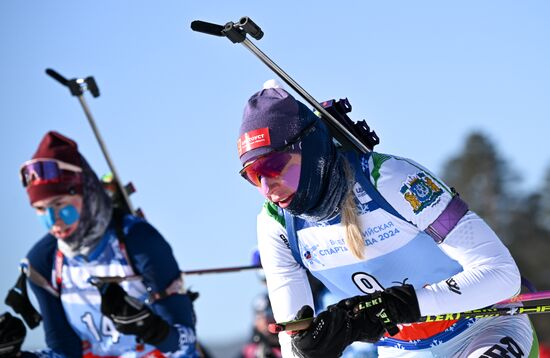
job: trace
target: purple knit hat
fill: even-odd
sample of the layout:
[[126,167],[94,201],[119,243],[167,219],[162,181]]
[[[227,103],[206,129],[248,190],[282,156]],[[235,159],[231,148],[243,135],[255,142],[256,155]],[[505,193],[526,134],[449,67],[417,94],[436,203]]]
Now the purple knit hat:
[[265,88],[251,96],[245,107],[237,144],[240,159],[243,165],[253,159],[266,154],[285,145],[289,140],[293,139],[314,120],[306,111],[310,111],[306,106],[296,100],[282,88]]

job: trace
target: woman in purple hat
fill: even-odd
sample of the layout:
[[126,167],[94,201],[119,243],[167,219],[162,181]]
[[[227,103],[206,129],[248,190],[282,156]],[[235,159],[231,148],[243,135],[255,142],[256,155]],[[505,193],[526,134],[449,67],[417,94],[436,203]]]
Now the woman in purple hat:
[[520,293],[520,273],[510,253],[487,224],[467,206],[454,191],[428,170],[410,159],[374,152],[363,155],[345,152],[335,144],[322,121],[310,110],[280,87],[262,89],[250,98],[245,108],[238,141],[238,153],[243,166],[240,174],[267,198],[257,222],[258,244],[275,318],[278,322],[314,316],[313,301],[306,273],[310,272],[341,300],[316,316],[309,328],[290,334],[282,332],[279,336],[284,356],[313,357],[337,357],[353,341],[375,342],[380,357],[535,357],[538,353],[537,338],[526,315],[477,319],[457,319],[415,324],[421,316],[465,311],[489,306]]
[[[100,181],[79,151],[75,142],[57,132],[47,132],[32,159],[24,163],[20,170],[21,180],[28,193],[31,205],[49,232],[29,251],[24,262],[24,269],[38,302],[44,325],[47,349],[32,353],[19,351],[25,335],[25,328],[19,319],[7,314],[0,317],[0,356],[57,357],[198,357],[195,335],[195,321],[190,296],[184,291],[179,268],[169,245],[154,227],[142,219],[131,215],[118,215]],[[101,277],[122,277],[122,283],[102,283]]]

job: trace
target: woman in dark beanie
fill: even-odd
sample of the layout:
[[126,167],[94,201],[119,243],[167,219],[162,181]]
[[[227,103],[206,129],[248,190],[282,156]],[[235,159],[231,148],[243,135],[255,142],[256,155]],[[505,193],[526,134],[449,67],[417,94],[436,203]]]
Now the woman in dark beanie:
[[[22,355],[46,357],[109,357],[117,356],[132,357],[197,357],[192,302],[184,290],[179,268],[169,245],[153,227],[142,219],[129,215],[116,219],[110,199],[98,178],[79,151],[75,142],[56,132],[48,132],[30,161],[23,163],[20,173],[32,206],[48,230],[48,234],[35,244],[26,257],[25,266],[30,285],[38,301],[43,319],[47,345],[49,349],[34,353],[26,352]],[[91,279],[95,277],[140,275],[142,280],[128,280],[118,284],[99,284]]]
[[[494,232],[458,196],[430,171],[409,159],[374,152],[363,155],[345,152],[335,145],[324,124],[314,113],[284,90],[276,86],[261,90],[250,98],[245,108],[238,141],[238,153],[243,166],[240,174],[268,198],[258,218],[258,244],[275,318],[278,322],[313,316],[313,301],[305,271],[311,273],[342,301],[319,313],[308,329],[290,334],[282,332],[279,336],[284,356],[315,357],[337,357],[354,341],[375,342],[381,357],[529,357],[538,355],[537,341],[527,316],[451,320],[429,323],[416,323],[421,316],[464,311],[486,307],[517,294],[520,289],[520,275],[513,258]],[[352,309],[361,303],[363,310]]]

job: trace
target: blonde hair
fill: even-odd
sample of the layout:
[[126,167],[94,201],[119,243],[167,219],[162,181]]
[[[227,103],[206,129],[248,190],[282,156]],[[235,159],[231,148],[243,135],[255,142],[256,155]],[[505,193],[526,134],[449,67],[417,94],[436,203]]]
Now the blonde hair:
[[365,244],[359,225],[358,216],[356,212],[356,206],[354,201],[353,192],[354,176],[351,168],[347,160],[344,160],[344,170],[346,178],[348,182],[348,190],[341,209],[341,221],[344,228],[345,239],[345,243],[355,257],[359,259],[364,259],[364,252]]

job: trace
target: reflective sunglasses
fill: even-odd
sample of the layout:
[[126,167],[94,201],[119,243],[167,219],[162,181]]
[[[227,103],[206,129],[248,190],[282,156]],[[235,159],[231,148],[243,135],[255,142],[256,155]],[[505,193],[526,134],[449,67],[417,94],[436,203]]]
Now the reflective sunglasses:
[[290,141],[283,145],[245,165],[239,172],[242,177],[256,187],[261,187],[261,178],[264,177],[273,178],[279,176],[290,160],[292,158],[290,150],[293,146],[302,141],[304,137],[313,132],[315,128],[316,121],[311,124]]
[[41,184],[63,182],[79,182],[81,179],[80,173],[83,171],[80,167],[54,159],[46,158],[37,158],[23,163],[20,169],[20,178],[24,187]]

